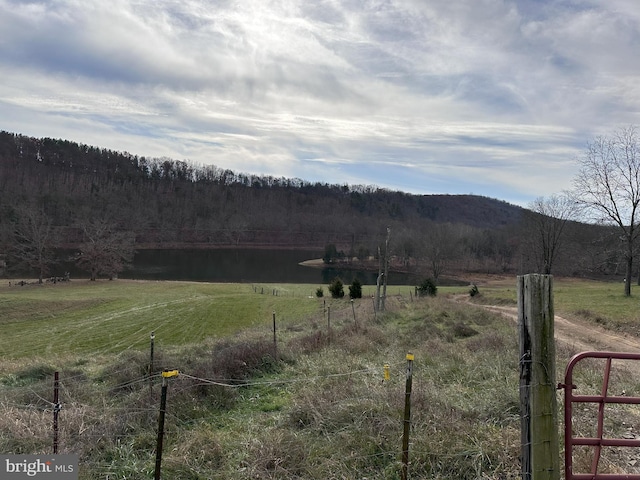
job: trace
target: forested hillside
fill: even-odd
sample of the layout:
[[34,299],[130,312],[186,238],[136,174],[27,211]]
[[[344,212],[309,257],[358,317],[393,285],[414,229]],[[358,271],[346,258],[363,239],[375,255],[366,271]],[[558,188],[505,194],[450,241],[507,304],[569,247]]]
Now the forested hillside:
[[[20,246],[23,255],[40,255],[33,250],[49,251],[51,246],[74,248],[93,242],[93,255],[106,250],[111,238],[120,243],[130,238],[134,248],[166,247],[175,248],[189,247],[210,248],[219,246],[314,248],[321,249],[332,243],[350,257],[375,255],[390,229],[392,254],[398,267],[427,269],[435,278],[447,267],[486,271],[518,271],[531,265],[534,260],[523,234],[527,210],[499,200],[471,195],[415,195],[368,186],[313,183],[304,180],[247,174],[165,158],[149,158],[56,139],[41,139],[0,131],[0,252],[13,252]],[[598,258],[570,262],[572,273],[603,268],[602,249],[597,245]],[[132,255],[129,251],[114,267]],[[84,249],[84,258],[92,253]],[[599,243],[591,238],[590,245]]]

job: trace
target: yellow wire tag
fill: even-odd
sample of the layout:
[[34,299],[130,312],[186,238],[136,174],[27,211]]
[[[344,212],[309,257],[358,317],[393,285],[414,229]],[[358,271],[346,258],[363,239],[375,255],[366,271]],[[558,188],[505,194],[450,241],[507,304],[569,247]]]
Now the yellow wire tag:
[[414,354],[410,353],[409,352],[406,356],[406,360],[411,361],[415,360],[414,359]]
[[390,368],[389,364],[385,364],[384,367],[384,380],[386,381],[390,380]]
[[177,376],[179,375],[179,371],[177,370],[172,370],[170,371],[163,371],[162,373],[162,377],[167,378]]

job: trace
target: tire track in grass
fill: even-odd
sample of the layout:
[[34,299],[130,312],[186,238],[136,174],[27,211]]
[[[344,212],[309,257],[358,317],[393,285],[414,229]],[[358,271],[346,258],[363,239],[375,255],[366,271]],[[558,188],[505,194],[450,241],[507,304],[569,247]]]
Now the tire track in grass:
[[[187,324],[180,322],[180,318],[182,310],[175,310],[172,309],[163,311],[163,315],[139,322],[133,322],[139,324],[137,330],[130,331],[126,324],[122,326],[113,337],[118,338],[120,336],[121,340],[105,348],[102,353],[117,352],[131,349],[141,344],[144,346],[148,345],[150,332],[154,330],[156,337],[156,342],[173,344],[178,343],[182,343],[191,335],[183,335],[184,339],[177,336],[177,332],[184,331]],[[157,307],[167,308],[168,307],[186,303],[186,301],[175,301],[164,304],[158,304]],[[194,301],[207,299],[207,297],[200,297],[197,299],[188,299]],[[126,339],[135,338],[139,337],[131,343]],[[175,327],[171,326],[173,324],[177,325]]]
[[[110,341],[104,342],[104,348],[93,349],[98,353],[114,353],[136,348],[147,348],[150,332],[154,330],[156,337],[156,345],[179,345],[191,342],[200,341],[209,336],[214,336],[218,333],[211,332],[218,327],[211,327],[212,319],[207,312],[211,312],[225,302],[227,298],[234,295],[213,296],[209,295],[197,295],[169,302],[160,302],[140,308],[133,308],[121,311],[114,315],[109,315],[109,321],[116,321],[109,331]],[[152,319],[143,317],[138,319],[134,315],[159,308],[159,314]]]
[[[131,283],[123,286],[99,285],[100,289],[82,287],[70,292],[37,291],[37,297],[32,303],[38,314],[4,328],[0,337],[0,355],[7,359],[34,358],[52,361],[57,357],[76,355],[109,354],[130,349],[148,349],[150,331],[156,331],[156,342],[166,345],[182,345],[201,341],[208,337],[217,337],[231,334],[243,328],[270,322],[272,311],[278,310],[280,320],[299,315],[299,302],[294,302],[295,308],[291,308],[284,298],[255,294],[248,286],[210,285],[205,284],[171,285],[170,289],[164,284]],[[68,302],[66,310],[55,309],[57,300]],[[29,313],[28,305],[20,310]],[[77,306],[76,301],[84,302]]]
[[[151,304],[142,306],[138,306],[127,309],[109,313],[108,315],[100,315],[89,320],[98,321],[100,324],[94,324],[91,328],[98,327],[104,330],[106,322],[116,322],[109,329],[108,336],[112,341],[103,342],[105,346],[101,349],[97,349],[95,353],[110,353],[133,349],[137,345],[143,345],[149,338],[151,331],[155,332],[157,337],[163,327],[174,319],[167,311],[164,320],[157,322],[157,317],[153,319],[145,319],[135,320],[130,317],[137,314],[144,313],[159,309],[165,309],[201,298],[208,298],[204,296],[195,296],[193,297],[183,298],[165,302],[158,302]],[[130,342],[131,337],[136,339]],[[134,331],[130,330],[137,327]]]
[[[139,305],[86,318],[82,318],[66,321],[63,325],[56,323],[56,319],[39,319],[36,325],[28,325],[9,336],[6,331],[0,342],[0,351],[3,357],[11,358],[37,356],[50,356],[58,354],[75,353],[103,353],[112,352],[128,343],[127,348],[133,348],[136,344],[144,342],[142,338],[131,343],[127,341],[109,345],[108,341],[103,340],[97,341],[95,337],[125,338],[130,334],[126,332],[132,329],[138,322],[131,319],[132,315],[148,312],[169,307],[191,301],[198,297],[191,296],[170,301],[158,302],[146,305]],[[161,322],[153,325],[150,331],[165,325],[172,318],[167,318]],[[150,326],[148,320],[137,327],[134,331],[143,331]],[[102,348],[91,347],[99,343],[106,346]],[[42,325],[50,321],[52,325]]]

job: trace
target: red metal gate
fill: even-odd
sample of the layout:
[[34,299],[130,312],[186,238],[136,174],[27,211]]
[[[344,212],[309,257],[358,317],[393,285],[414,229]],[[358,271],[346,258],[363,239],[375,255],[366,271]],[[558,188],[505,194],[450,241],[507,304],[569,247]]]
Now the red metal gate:
[[[614,359],[627,360],[640,360],[640,354],[607,352],[583,352],[572,357],[566,368],[564,384],[559,384],[557,388],[565,390],[565,410],[564,414],[565,430],[565,480],[640,480],[640,474],[606,474],[598,472],[603,447],[640,447],[640,439],[614,438],[604,438],[604,421],[605,405],[610,404],[640,404],[640,397],[621,395],[609,395],[609,387],[612,362]],[[576,364],[586,358],[605,359],[605,367],[601,392],[599,395],[575,395],[573,390],[577,388],[573,381],[573,370]],[[574,403],[594,403],[598,405],[597,426],[596,436],[591,438],[574,436],[572,413]],[[574,446],[588,446],[594,448],[590,473],[573,473],[573,454]]]

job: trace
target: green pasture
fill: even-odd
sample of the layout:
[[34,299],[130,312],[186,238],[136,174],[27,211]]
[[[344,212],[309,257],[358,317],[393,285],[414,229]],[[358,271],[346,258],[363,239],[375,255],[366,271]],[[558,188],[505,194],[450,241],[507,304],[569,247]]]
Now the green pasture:
[[[91,282],[81,279],[67,284],[14,286],[0,285],[0,355],[5,359],[93,354],[98,355],[148,348],[150,331],[156,332],[156,343],[167,346],[198,343],[209,338],[226,336],[262,324],[270,330],[274,311],[279,324],[313,320],[322,321],[324,307],[335,304],[335,310],[351,310],[348,299],[334,300],[329,297],[326,285],[261,284],[216,284],[192,282],[106,281]],[[594,322],[613,329],[640,334],[638,327],[640,299],[640,287],[634,286],[631,297],[623,297],[623,284],[571,279],[553,279],[556,314]],[[505,281],[499,284],[479,285],[480,295],[476,300],[487,303],[516,305],[516,280],[514,276],[513,282]],[[409,299],[413,291],[412,286],[389,286],[386,294]],[[468,287],[440,287],[439,296],[468,293]],[[357,304],[370,305],[376,286],[363,286],[363,297]],[[316,289],[323,287],[325,297],[316,298]]]
[[189,282],[104,281],[92,282],[80,280],[69,284],[0,287],[0,354],[4,359],[37,356],[64,356],[68,354],[93,354],[116,353],[129,349],[148,347],[151,330],[156,333],[156,342],[161,345],[181,345],[203,341],[209,337],[221,337],[261,323],[271,325],[274,311],[279,321],[291,321],[307,317],[323,307],[314,294],[317,287],[300,285],[213,284]]

